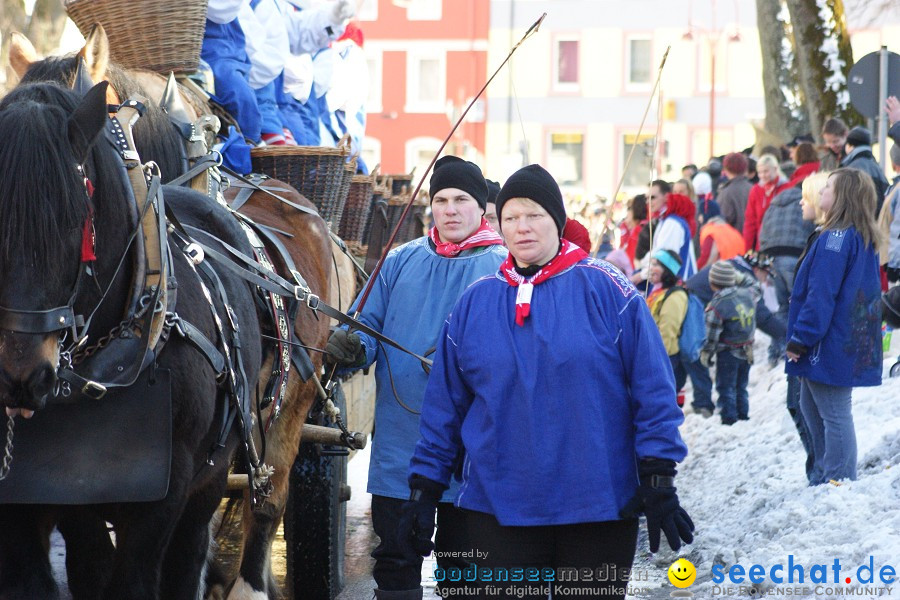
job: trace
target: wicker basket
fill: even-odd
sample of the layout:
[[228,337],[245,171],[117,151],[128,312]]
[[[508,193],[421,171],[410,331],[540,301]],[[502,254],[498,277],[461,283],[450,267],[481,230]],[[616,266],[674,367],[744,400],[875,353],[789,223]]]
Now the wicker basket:
[[100,23],[108,35],[112,60],[127,68],[152,70],[163,74],[195,71],[198,67],[206,20],[207,0],[67,0],[65,7],[69,17],[76,23],[82,35],[87,36],[95,24]]
[[308,146],[268,146],[251,149],[251,158],[253,170],[286,182],[294,187],[314,204],[320,215],[331,226],[339,223],[346,195],[341,198],[346,170],[345,162],[349,153],[349,146],[343,143],[336,148]]
[[339,236],[346,241],[352,240],[359,244],[369,215],[376,178],[373,170],[373,175],[354,175],[351,180],[349,190],[340,223]]
[[334,233],[339,235],[341,221],[348,196],[352,180],[356,173],[357,157],[355,156],[344,164],[344,170],[339,191],[332,210],[331,218],[327,220],[331,229]]
[[391,181],[391,196],[397,196],[411,193],[413,188],[413,178],[415,171],[415,167],[409,174],[396,174],[390,175]]
[[376,176],[376,181],[373,189],[368,212],[363,229],[360,236],[359,241],[361,245],[368,245],[369,241],[374,213],[374,207],[380,202],[385,202],[384,197],[389,197],[390,187],[390,177],[384,177],[380,182]]

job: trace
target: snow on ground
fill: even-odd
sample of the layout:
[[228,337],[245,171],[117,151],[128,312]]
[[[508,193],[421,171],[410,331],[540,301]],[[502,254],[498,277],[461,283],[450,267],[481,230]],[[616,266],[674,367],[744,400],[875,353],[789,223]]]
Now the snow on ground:
[[[786,596],[788,587],[793,597],[812,598],[834,597],[851,592],[857,597],[900,597],[900,585],[889,583],[890,593],[878,579],[879,570],[887,564],[900,574],[900,385],[900,379],[889,379],[888,371],[900,352],[900,342],[895,340],[885,359],[883,384],[879,387],[853,389],[853,413],[858,445],[858,481],[808,488],[804,470],[805,454],[794,425],[785,407],[786,381],[782,363],[770,370],[765,360],[768,337],[758,333],[754,352],[758,360],[749,373],[750,420],[727,427],[720,424],[718,414],[707,420],[687,408],[682,434],[690,450],[676,479],[680,500],[696,524],[695,543],[679,552],[697,567],[697,581],[690,589],[696,598],[728,597],[721,587],[732,586],[732,596],[748,598],[749,579],[742,584],[728,582],[728,569],[739,563],[746,573],[754,563],[763,566],[767,578],[760,586],[767,597]],[[806,569],[804,583],[773,583],[767,575],[774,564],[788,565],[789,555]],[[870,555],[874,566],[874,584],[861,584],[856,569],[869,563]],[[650,559],[650,563],[666,569],[678,556],[667,549]],[[810,583],[811,569],[816,564],[827,565],[827,584]],[[711,579],[713,565],[721,565],[726,577],[717,590]],[[839,585],[835,585],[834,560],[840,560]],[[674,590],[662,576],[658,579],[668,591]]]

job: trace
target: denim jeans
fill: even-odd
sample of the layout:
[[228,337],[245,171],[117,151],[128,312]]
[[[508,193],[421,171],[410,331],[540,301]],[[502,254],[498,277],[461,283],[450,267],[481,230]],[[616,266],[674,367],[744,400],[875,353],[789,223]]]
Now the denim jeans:
[[[787,318],[790,298],[797,266],[797,257],[791,256],[775,256],[773,260],[773,269],[772,278],[779,307],[775,315],[780,322],[787,323]],[[773,337],[769,347],[768,355],[770,359],[777,359],[783,357],[786,342],[783,335],[779,338]]]
[[840,387],[816,382],[801,377],[800,407],[809,429],[814,456],[813,472],[810,478],[810,486],[826,483],[831,480],[856,479],[857,444],[852,414],[851,387]]
[[734,356],[729,349],[717,353],[716,388],[719,396],[718,401],[722,423],[727,424],[732,424],[738,420],[745,420],[749,418],[749,404],[747,387],[749,378],[750,365],[748,361]]
[[692,407],[697,410],[706,409],[714,411],[715,407],[712,401],[712,382],[708,368],[703,365],[699,359],[692,363],[682,362],[683,366],[691,380],[693,389],[693,394]]
[[675,380],[676,393],[680,392],[683,388],[687,379],[687,373],[680,357],[680,353],[669,356]]
[[811,442],[809,428],[801,411],[800,406],[800,388],[801,390],[800,378],[796,376],[787,376],[787,409],[794,423],[807,456],[805,464],[805,471],[807,479],[811,481],[815,459]]

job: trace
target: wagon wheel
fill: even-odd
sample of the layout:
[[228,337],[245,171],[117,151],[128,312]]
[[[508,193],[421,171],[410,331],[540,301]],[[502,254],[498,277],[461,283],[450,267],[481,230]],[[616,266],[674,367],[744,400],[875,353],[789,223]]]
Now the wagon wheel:
[[[287,550],[287,581],[293,597],[308,600],[334,600],[344,585],[344,556],[346,532],[346,502],[349,498],[349,489],[346,484],[348,455],[331,454],[319,444],[302,444],[290,474],[289,493],[284,521],[284,528]],[[342,414],[346,415],[346,401],[342,388],[337,384],[332,399]]]

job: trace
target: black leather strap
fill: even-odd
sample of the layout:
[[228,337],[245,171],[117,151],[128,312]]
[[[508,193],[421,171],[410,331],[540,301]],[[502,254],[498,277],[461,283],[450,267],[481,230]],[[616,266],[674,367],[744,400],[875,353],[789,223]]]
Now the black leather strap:
[[75,315],[72,306],[66,305],[43,311],[34,311],[10,309],[0,306],[0,329],[15,332],[33,334],[46,333],[83,326],[83,317]]
[[212,342],[210,342],[202,332],[195,326],[189,322],[179,317],[172,328],[184,339],[193,345],[196,349],[200,351],[217,374],[223,373],[225,369],[225,358]]

